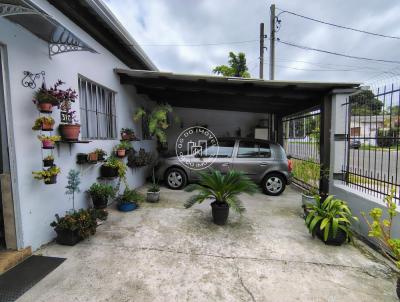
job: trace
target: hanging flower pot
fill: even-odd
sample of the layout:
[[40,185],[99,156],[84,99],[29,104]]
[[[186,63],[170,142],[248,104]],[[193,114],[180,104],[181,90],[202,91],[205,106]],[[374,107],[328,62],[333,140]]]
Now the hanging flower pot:
[[81,125],[79,124],[60,124],[59,127],[60,133],[63,139],[63,140],[70,141],[78,141],[80,130]]
[[77,164],[83,164],[87,163],[88,159],[88,155],[85,153],[78,153],[77,156]]
[[44,182],[46,185],[55,184],[57,183],[57,175],[53,175],[51,176],[47,179],[44,180]]
[[45,184],[49,185],[50,184],[55,184],[57,181],[57,176],[60,172],[60,168],[53,165],[50,168],[32,172],[33,175],[35,179],[42,180],[43,180]]
[[102,165],[100,169],[101,178],[102,177],[109,178],[113,177],[117,177],[118,175],[118,169],[114,167],[105,165]]
[[47,156],[47,157],[43,159],[43,166],[46,167],[52,167],[54,164],[54,157],[51,155]]
[[98,160],[98,154],[96,152],[92,152],[88,154],[88,161],[91,163],[96,163]]
[[53,104],[51,103],[39,103],[38,105],[37,103],[38,110],[42,113],[52,113],[53,109]]
[[49,139],[45,139],[43,140],[42,141],[42,148],[45,149],[54,149],[54,147],[55,143],[51,140]]
[[54,119],[52,117],[42,116],[35,120],[35,122],[32,128],[32,130],[33,130],[52,131],[55,123]]

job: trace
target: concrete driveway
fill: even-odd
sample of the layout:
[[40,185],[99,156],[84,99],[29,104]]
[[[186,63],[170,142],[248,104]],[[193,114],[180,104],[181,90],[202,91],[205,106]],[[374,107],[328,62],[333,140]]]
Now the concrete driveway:
[[312,239],[300,217],[300,195],[289,187],[281,197],[269,197],[261,194],[241,196],[248,210],[242,217],[232,212],[228,225],[222,227],[212,224],[209,204],[197,205],[191,209],[185,209],[181,206],[190,193],[162,189],[162,201],[158,204],[143,204],[139,210],[129,213],[121,213],[111,209],[108,221],[99,227],[96,235],[73,247],[51,244],[36,252],[44,255],[68,258],[64,263],[20,298],[19,302],[34,301],[201,301],[398,301],[395,295],[395,277],[390,269],[380,257],[360,243],[338,247],[326,246],[317,239]]

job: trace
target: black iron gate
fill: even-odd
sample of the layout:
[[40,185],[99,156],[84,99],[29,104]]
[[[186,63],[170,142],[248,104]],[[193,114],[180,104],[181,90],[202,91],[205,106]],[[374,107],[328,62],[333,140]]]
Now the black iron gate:
[[292,170],[293,182],[304,189],[312,191],[316,193],[319,189],[320,175],[320,139],[321,119],[320,110],[316,110],[305,113],[289,116],[282,119],[283,125],[283,146],[288,156],[290,156],[292,161]]

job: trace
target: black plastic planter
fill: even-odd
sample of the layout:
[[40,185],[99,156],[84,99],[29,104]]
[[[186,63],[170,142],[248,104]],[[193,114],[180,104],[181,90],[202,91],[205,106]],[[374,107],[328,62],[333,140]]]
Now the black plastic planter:
[[220,225],[224,225],[226,224],[229,213],[229,206],[227,203],[223,202],[217,202],[215,201],[211,203],[213,220],[215,224]]
[[58,230],[60,229],[55,229],[55,230],[57,234],[56,242],[62,245],[74,246],[76,244],[80,241],[83,239],[79,236],[77,231],[73,231],[64,229]]
[[83,153],[78,153],[77,156],[77,164],[83,164],[87,163],[87,154]]
[[107,207],[108,200],[107,198],[103,198],[93,197],[92,195],[92,200],[94,208],[97,209],[103,209]]
[[54,176],[51,176],[49,180],[45,180],[44,182],[46,185],[55,184],[57,183],[57,175],[52,175]]
[[330,228],[327,240],[328,241],[324,241],[324,233],[323,229],[321,232],[320,227],[320,223],[319,223],[315,226],[316,228],[316,234],[319,239],[323,241],[326,245],[339,246],[346,242],[346,233],[342,230],[338,228],[337,233],[335,239],[333,236],[333,232]]
[[52,167],[54,164],[54,160],[43,160],[43,166],[46,167]]
[[111,178],[112,177],[117,177],[118,175],[118,169],[116,168],[110,167],[103,165],[102,164],[100,171],[101,177]]

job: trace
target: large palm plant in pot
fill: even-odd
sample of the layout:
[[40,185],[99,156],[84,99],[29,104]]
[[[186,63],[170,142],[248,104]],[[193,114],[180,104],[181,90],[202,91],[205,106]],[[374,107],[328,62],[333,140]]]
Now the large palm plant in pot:
[[239,193],[247,193],[252,194],[258,191],[257,185],[241,172],[232,170],[225,174],[221,174],[221,171],[212,170],[211,173],[207,172],[199,172],[199,183],[190,185],[185,190],[189,192],[197,191],[197,194],[193,195],[186,201],[185,206],[187,209],[197,203],[201,203],[207,199],[214,200],[211,204],[214,223],[220,225],[225,225],[229,214],[229,207],[241,214],[245,209],[238,197]]

